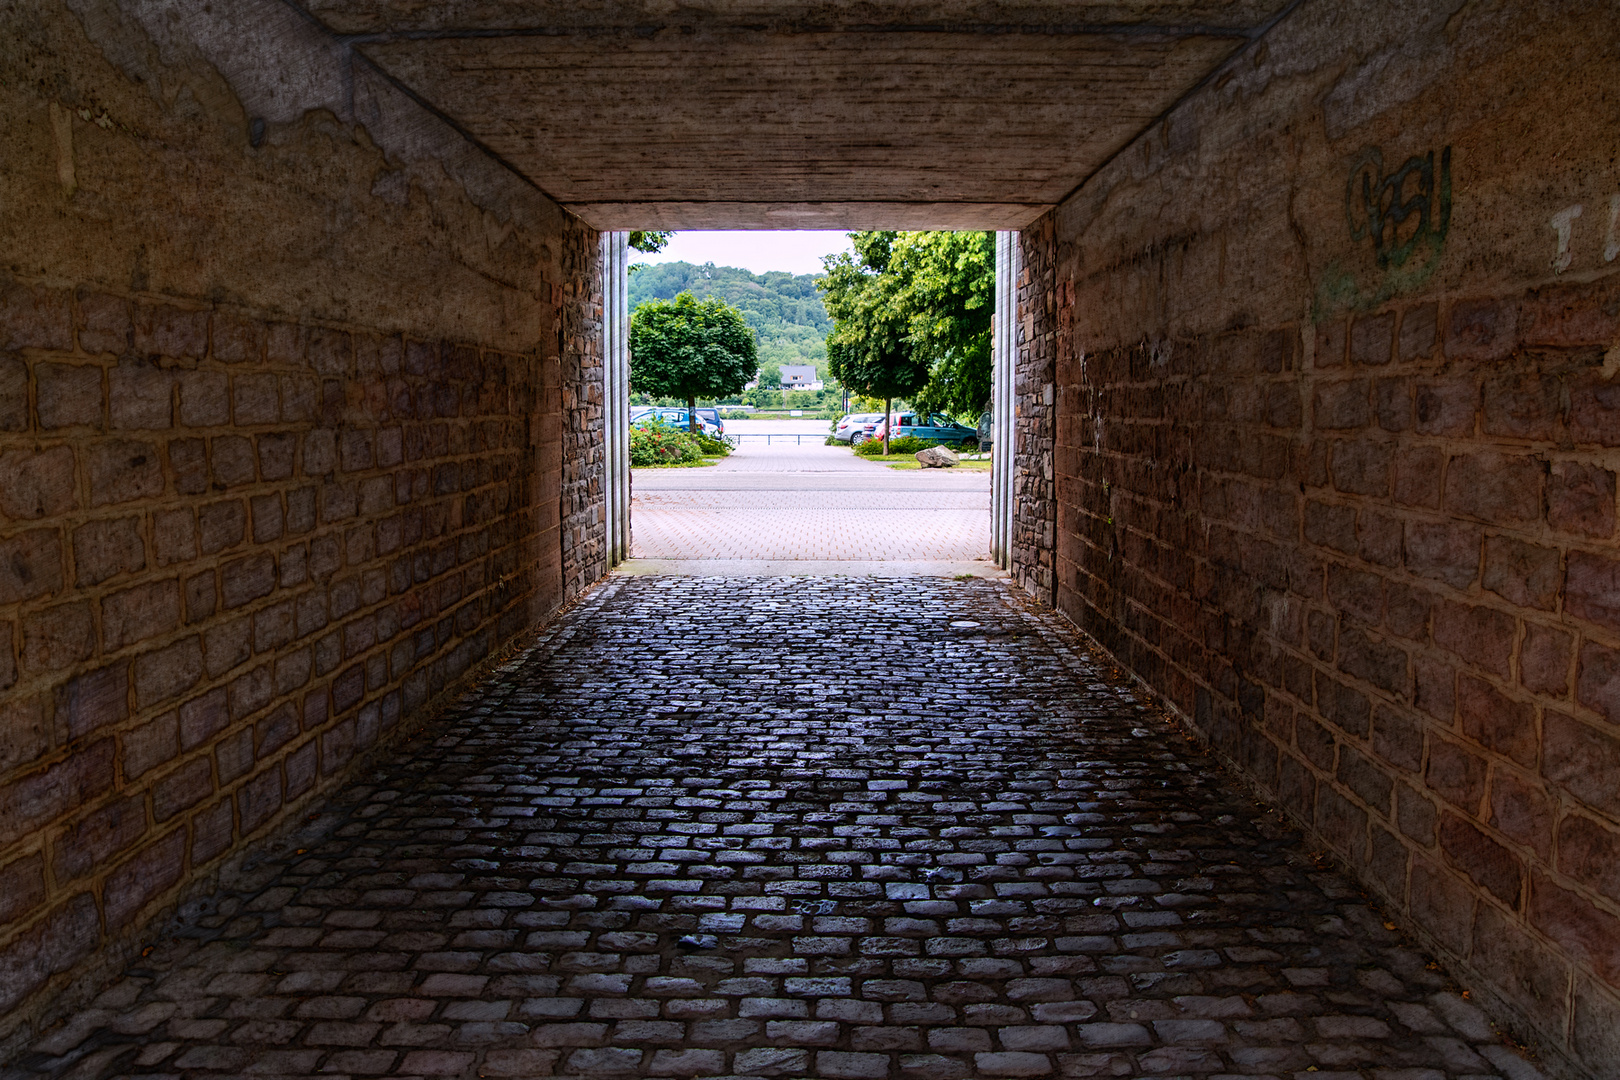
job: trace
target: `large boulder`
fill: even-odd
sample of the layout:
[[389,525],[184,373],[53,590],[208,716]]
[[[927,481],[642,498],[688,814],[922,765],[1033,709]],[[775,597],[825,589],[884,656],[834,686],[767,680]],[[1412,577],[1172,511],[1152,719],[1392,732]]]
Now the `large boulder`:
[[944,446],[935,446],[916,452],[914,456],[923,468],[945,468],[952,467],[958,464],[960,459],[956,453]]

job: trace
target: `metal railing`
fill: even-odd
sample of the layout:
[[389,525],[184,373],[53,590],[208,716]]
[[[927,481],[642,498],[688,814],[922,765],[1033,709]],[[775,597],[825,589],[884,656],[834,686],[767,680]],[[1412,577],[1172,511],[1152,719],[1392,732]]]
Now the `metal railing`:
[[828,433],[761,433],[750,432],[727,435],[723,437],[734,446],[738,445],[742,440],[758,440],[762,439],[769,445],[775,440],[785,441],[792,440],[797,444],[801,444],[804,440],[809,439],[814,444],[824,443]]

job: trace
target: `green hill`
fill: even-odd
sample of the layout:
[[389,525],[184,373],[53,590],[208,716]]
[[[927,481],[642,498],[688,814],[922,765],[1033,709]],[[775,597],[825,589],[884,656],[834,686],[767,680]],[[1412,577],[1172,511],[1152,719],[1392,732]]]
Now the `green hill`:
[[739,308],[748,326],[756,331],[760,366],[787,364],[814,364],[819,374],[826,377],[825,339],[832,326],[813,281],[820,275],[773,272],[758,275],[739,268],[681,262],[642,264],[629,276],[629,302],[631,309],[650,299],[670,299],[685,290],[702,299],[713,296]]

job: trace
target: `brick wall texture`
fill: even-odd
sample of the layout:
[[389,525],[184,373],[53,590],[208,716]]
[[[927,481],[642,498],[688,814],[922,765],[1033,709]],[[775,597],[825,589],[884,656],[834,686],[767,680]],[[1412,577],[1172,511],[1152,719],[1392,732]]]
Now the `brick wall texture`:
[[608,572],[606,497],[606,461],[603,432],[605,421],[603,331],[604,303],[600,249],[595,231],[570,229],[564,247],[563,264],[570,283],[569,302],[563,309],[561,332],[563,366],[562,395],[564,455],[560,489],[562,578],[566,594],[573,598]]
[[1050,604],[1055,600],[1055,538],[1056,516],[1054,457],[1059,308],[1055,274],[1054,222],[1050,214],[1019,234],[1017,296],[1019,319],[1015,338],[1014,391],[1015,456],[1013,481],[1014,515],[1011,543],[1010,571],[1021,587]]
[[[594,233],[412,113],[409,101],[371,99],[372,134],[319,110],[267,127],[257,147],[229,85],[208,65],[162,70],[167,97],[110,64],[76,21],[45,3],[5,25],[26,48],[5,50],[0,106],[17,166],[0,177],[0,443],[0,1016],[0,1038],[39,1014],[59,987],[138,946],[140,931],[254,841],[270,835],[503,645],[539,624],[604,572],[600,534],[600,299]],[[414,125],[399,157],[376,147],[400,116]],[[53,80],[25,78],[38,56],[50,56]]]
[[[1469,986],[1572,1073],[1609,1076],[1620,1050],[1620,574],[1615,504],[1620,458],[1620,298],[1614,162],[1620,122],[1611,88],[1620,73],[1613,8],[1519,4],[1507,15],[1306,3],[1026,235],[1021,348],[1051,351],[1055,365],[1055,603],[1158,693],[1266,795],[1300,820]],[[1039,445],[1035,362],[1020,374],[1020,433]],[[1030,472],[1021,473],[1020,535],[1029,538],[1046,511]],[[1020,548],[1019,579],[1039,593],[1047,568],[1033,539]]]

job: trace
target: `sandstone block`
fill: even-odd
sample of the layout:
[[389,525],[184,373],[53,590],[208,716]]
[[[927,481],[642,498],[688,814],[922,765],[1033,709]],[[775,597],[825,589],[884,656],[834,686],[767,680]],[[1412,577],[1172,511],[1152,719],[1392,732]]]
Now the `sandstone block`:
[[72,350],[72,318],[70,297],[67,291],[40,286],[27,286],[10,280],[0,281],[0,349],[14,349],[32,348],[65,351]]
[[0,431],[18,432],[28,430],[30,425],[29,390],[29,377],[28,366],[20,357],[0,355]]
[[151,443],[127,440],[113,440],[92,445],[88,454],[88,469],[92,507],[122,503],[157,496],[164,491],[163,464],[157,446]]
[[136,304],[134,314],[134,349],[141,356],[198,359],[206,356],[208,340],[208,312],[183,309],[169,305]]
[[60,427],[101,427],[106,396],[102,386],[102,368],[96,364],[74,364],[40,363],[34,366],[34,381],[39,409],[39,426],[46,431],[54,431]]
[[162,430],[173,426],[174,377],[170,373],[146,361],[127,359],[108,372],[110,426],[115,430]]

